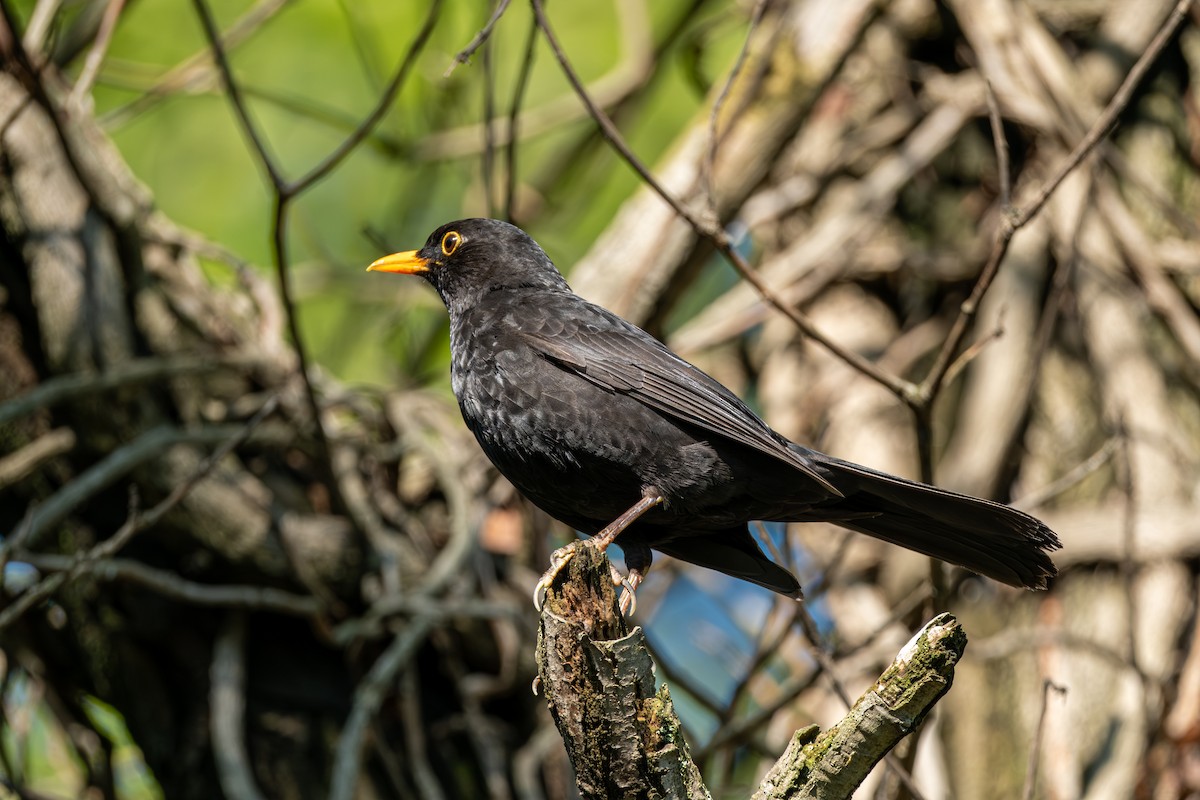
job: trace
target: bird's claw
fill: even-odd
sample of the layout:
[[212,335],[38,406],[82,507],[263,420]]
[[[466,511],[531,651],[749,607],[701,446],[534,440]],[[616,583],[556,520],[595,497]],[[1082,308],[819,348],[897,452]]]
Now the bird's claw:
[[635,590],[631,582],[627,579],[623,579],[622,584],[623,588],[619,603],[620,611],[623,617],[631,617],[636,611],[637,603]]
[[551,555],[551,564],[549,568],[541,577],[535,586],[533,592],[533,601],[535,609],[539,612],[542,610],[547,592],[551,587],[558,574],[569,562],[573,557],[576,543],[574,542],[554,551]]
[[610,564],[613,586],[622,588],[619,604],[620,612],[624,618],[630,616],[636,611],[636,583],[629,577],[623,574],[614,566]]
[[[535,585],[533,592],[533,603],[536,611],[541,612],[547,594],[558,575],[574,556],[575,548],[580,542],[573,542],[551,553],[551,565]],[[640,581],[623,575],[616,567],[610,564],[613,585],[622,587],[619,605],[622,616],[631,616],[636,610],[636,588]]]

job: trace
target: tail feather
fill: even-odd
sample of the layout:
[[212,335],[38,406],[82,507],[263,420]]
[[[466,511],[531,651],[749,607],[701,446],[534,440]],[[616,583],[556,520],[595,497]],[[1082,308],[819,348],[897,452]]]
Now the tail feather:
[[787,596],[799,599],[802,595],[800,584],[789,571],[769,560],[759,547],[745,525],[727,530],[699,533],[689,532],[669,541],[653,543],[653,548],[669,556],[751,582]]
[[[1010,585],[1035,589],[1045,588],[1048,579],[1057,573],[1048,553],[1062,547],[1055,533],[1033,516],[1001,504],[910,481],[823,455],[820,463],[845,496],[815,510],[824,518],[837,521],[840,525],[962,567]],[[813,520],[813,511],[798,513],[796,521]]]

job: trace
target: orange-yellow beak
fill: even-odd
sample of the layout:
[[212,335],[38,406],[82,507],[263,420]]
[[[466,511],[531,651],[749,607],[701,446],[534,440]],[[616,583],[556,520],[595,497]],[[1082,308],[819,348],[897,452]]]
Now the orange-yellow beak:
[[429,260],[419,256],[417,250],[396,253],[379,259],[368,266],[367,271],[377,271],[401,274],[419,274],[429,271]]

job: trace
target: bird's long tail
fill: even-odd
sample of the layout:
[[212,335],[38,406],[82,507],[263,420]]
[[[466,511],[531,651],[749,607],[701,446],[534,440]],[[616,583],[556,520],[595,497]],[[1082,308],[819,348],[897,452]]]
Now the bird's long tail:
[[[911,481],[810,451],[805,454],[818,461],[826,475],[845,494],[818,510],[822,517],[848,528],[960,566],[1009,585],[1040,590],[1057,571],[1048,553],[1062,547],[1055,533],[1035,517],[1008,506]],[[813,520],[812,509],[800,519]]]

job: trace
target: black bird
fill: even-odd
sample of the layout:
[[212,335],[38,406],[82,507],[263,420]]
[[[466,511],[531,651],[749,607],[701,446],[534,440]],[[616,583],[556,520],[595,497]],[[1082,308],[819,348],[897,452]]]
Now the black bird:
[[[394,254],[372,263],[368,270],[421,275],[435,287],[450,313],[452,386],[465,421],[494,465],[535,505],[581,532],[597,535],[588,542],[604,549],[620,533],[632,591],[651,564],[651,549],[799,598],[798,580],[763,554],[747,529],[749,521],[830,521],[1018,587],[1043,588],[1056,570],[1047,552],[1061,547],[1055,533],[1034,517],[1009,507],[886,474],[803,447],[775,432],[733,393],[636,326],[576,295],[538,244],[518,227],[492,219],[463,219],[438,227],[421,249]],[[565,547],[539,587],[543,588],[570,555]]]

